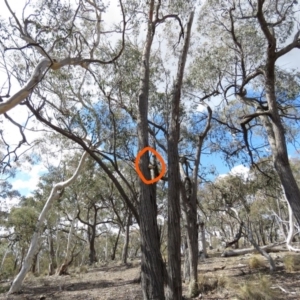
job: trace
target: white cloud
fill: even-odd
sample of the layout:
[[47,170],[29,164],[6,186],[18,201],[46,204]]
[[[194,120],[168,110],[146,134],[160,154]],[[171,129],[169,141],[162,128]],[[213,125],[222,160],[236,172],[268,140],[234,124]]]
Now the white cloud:
[[19,203],[19,199],[17,198],[12,198],[10,199],[1,199],[0,204],[0,211],[8,212],[10,211],[12,207],[17,206]]
[[242,165],[237,165],[231,169],[229,173],[225,174],[221,174],[218,176],[218,180],[219,179],[223,178],[229,175],[237,176],[241,177],[245,180],[248,179],[249,175],[249,168]]
[[238,165],[238,166],[233,167],[230,172],[232,175],[247,176],[249,175],[249,168],[242,165]]
[[[210,101],[205,101],[210,107],[213,110],[218,106],[220,105],[223,99],[219,94],[218,96],[216,96],[212,97]],[[205,113],[207,112],[207,108],[204,106],[205,105],[199,104],[196,110],[199,112],[203,112]]]
[[31,191],[35,190],[39,181],[40,177],[42,173],[47,171],[47,169],[41,164],[37,165],[35,165],[27,172],[22,171],[19,176],[23,173],[24,174],[25,174],[30,177],[27,179],[20,179],[12,180],[11,185],[12,183],[13,189],[19,190],[22,189],[26,189],[30,191]]

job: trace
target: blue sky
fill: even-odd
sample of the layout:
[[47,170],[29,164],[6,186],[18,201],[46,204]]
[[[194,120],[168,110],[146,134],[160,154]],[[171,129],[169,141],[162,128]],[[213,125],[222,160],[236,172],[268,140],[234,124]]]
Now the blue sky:
[[[21,194],[25,195],[35,189],[38,182],[39,176],[43,174],[46,170],[44,166],[40,165],[34,165],[31,170],[23,170],[17,173],[16,177],[10,180],[14,188],[18,190]],[[213,165],[215,166],[219,174],[224,174],[230,171],[229,167],[225,164],[223,158],[218,154],[214,153],[209,155],[203,154],[202,157],[201,164],[206,167]],[[281,66],[285,68],[295,68],[300,69],[299,49],[295,49],[287,55],[283,57],[278,60],[277,65]],[[9,114],[18,120],[26,120],[27,113],[24,107],[18,106]],[[0,1],[0,6],[1,16],[5,16],[7,12],[4,1]],[[293,157],[297,155],[295,149],[292,145],[288,145],[289,155]],[[11,136],[18,135],[16,127],[12,129],[9,129],[9,133]],[[19,5],[18,1],[8,1],[13,5],[13,9],[17,9]],[[17,140],[12,143],[16,143],[19,141]],[[238,164],[234,165],[238,167]]]

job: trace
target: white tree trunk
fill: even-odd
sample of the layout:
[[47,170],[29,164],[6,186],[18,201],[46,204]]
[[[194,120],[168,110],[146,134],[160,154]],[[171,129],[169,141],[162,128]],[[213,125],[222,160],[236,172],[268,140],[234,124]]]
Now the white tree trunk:
[[74,182],[79,174],[84,164],[84,162],[88,154],[85,151],[82,156],[78,166],[72,177],[65,182],[61,182],[57,184],[53,187],[49,197],[42,211],[39,216],[34,234],[33,234],[29,248],[21,269],[19,273],[14,280],[8,293],[9,294],[15,293],[20,291],[22,283],[24,279],[32,264],[33,259],[38,249],[38,243],[41,233],[43,226],[42,226],[54,201],[56,201],[61,195],[62,190]]
[[286,244],[287,248],[289,251],[300,252],[300,249],[294,248],[291,244],[294,233],[294,225],[293,212],[289,203],[285,195],[283,187],[282,188],[283,192],[285,200],[286,200],[288,206],[289,218],[289,230],[288,235],[286,240]]
[[205,231],[205,225],[203,221],[202,223],[200,223],[201,232],[201,236],[202,248],[203,258],[207,258],[207,249]]

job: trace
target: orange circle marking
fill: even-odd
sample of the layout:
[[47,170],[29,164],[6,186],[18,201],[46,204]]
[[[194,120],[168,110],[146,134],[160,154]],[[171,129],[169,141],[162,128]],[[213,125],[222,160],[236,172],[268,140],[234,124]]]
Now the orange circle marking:
[[[150,147],[145,147],[145,148],[138,152],[138,154],[135,161],[135,167],[138,174],[141,180],[146,184],[151,184],[156,182],[160,180],[164,175],[166,170],[166,166],[164,161],[160,154],[154,149]],[[149,180],[146,179],[139,168],[139,164],[138,164],[141,157],[146,151],[149,151],[153,153],[159,160],[161,164],[162,169],[160,173],[156,178]]]

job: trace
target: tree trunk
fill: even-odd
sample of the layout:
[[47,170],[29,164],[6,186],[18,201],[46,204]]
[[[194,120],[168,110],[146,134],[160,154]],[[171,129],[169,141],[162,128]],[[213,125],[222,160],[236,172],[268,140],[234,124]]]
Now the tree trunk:
[[33,258],[36,253],[38,249],[38,242],[43,228],[43,224],[50,209],[54,201],[58,199],[62,194],[63,189],[73,183],[79,174],[84,164],[84,162],[87,156],[87,151],[82,156],[78,166],[72,177],[66,181],[57,184],[53,187],[49,197],[42,211],[39,216],[36,226],[36,230],[33,235],[31,241],[28,251],[21,269],[19,273],[14,280],[9,290],[8,294],[16,293],[16,292],[20,291],[22,283],[27,273],[31,266]]
[[34,275],[36,272],[36,271],[38,256],[39,252],[38,252],[34,255],[32,264],[31,269],[31,271]]
[[120,226],[116,240],[114,244],[113,251],[111,256],[111,260],[115,260],[116,252],[119,239],[121,231],[121,227]]
[[266,69],[264,73],[265,81],[266,98],[268,105],[268,109],[270,113],[270,116],[262,116],[260,117],[267,132],[269,142],[272,152],[273,163],[282,184],[286,198],[292,209],[294,215],[299,225],[300,225],[300,191],[292,171],[289,161],[284,128],[280,117],[276,98],[275,85],[275,81],[276,45],[276,38],[274,42],[267,50],[267,58]]
[[250,227],[251,226],[250,223],[247,227],[245,226],[244,226],[247,232],[247,236],[250,242],[258,252],[268,260],[271,273],[273,271],[275,271],[276,267],[274,262],[272,258],[264,249],[264,248],[259,246],[256,242],[253,237],[252,231]]
[[55,254],[53,242],[52,230],[50,228],[49,230],[48,242],[49,252],[49,259],[50,261],[48,269],[48,275],[50,276],[55,274],[55,270],[57,267],[56,259]]
[[5,252],[1,261],[0,270],[0,274],[2,272],[3,266],[8,253],[10,252],[10,250],[9,246],[8,246],[5,251]]
[[129,211],[128,215],[125,230],[124,244],[122,254],[122,262],[125,264],[127,264],[128,253],[129,241],[129,233],[131,222],[131,214]]
[[190,266],[189,253],[188,248],[187,237],[185,234],[184,241],[184,265],[183,276],[184,282],[190,282]]
[[[257,249],[253,247],[251,248],[238,249],[232,250],[232,249],[224,251],[221,255],[221,257],[230,257],[243,255],[251,253],[257,252]],[[287,249],[282,247],[276,247],[281,244],[270,244],[272,245],[268,245],[261,247],[261,249],[268,253],[273,252],[282,252],[287,251]]]
[[[160,250],[159,235],[157,220],[157,209],[155,193],[155,185],[150,185],[146,184],[139,178],[139,189],[140,195],[139,200],[141,249],[142,256],[141,261],[141,282],[144,300],[164,300],[163,262]],[[138,147],[139,151],[149,146],[148,137],[148,111],[149,89],[149,61],[154,32],[155,32],[154,11],[154,0],[151,0],[149,4],[148,24],[147,35],[143,51],[140,72],[140,80],[138,102],[137,127],[138,131]],[[139,162],[139,168],[143,175],[147,180],[151,179],[149,167],[149,154],[146,152],[141,158]]]
[[202,245],[202,253],[204,258],[207,258],[207,252],[206,241],[205,230],[205,226],[204,222],[200,222],[199,226],[200,226],[201,239]]
[[243,221],[240,225],[238,233],[237,233],[232,241],[228,242],[226,242],[225,247],[226,248],[227,248],[233,245],[237,245],[235,247],[236,249],[240,247],[239,246],[238,243],[240,239],[242,236]]
[[56,274],[59,276],[63,275],[67,275],[68,268],[72,262],[73,260],[73,254],[71,251],[71,245],[72,237],[74,229],[74,225],[76,220],[75,216],[77,215],[77,212],[75,212],[71,224],[68,235],[67,246],[64,262],[63,263],[59,268]]
[[[191,12],[187,26],[187,30],[182,51],[178,64],[177,74],[172,93],[171,108],[171,116],[168,139],[167,142],[168,148],[167,152],[168,156],[168,276],[167,299],[172,300],[182,300],[181,261],[181,248],[180,208],[180,192],[182,184],[180,179],[179,160],[178,146],[180,134],[180,109],[181,91],[185,66],[189,47],[190,37],[194,14],[194,12]],[[190,236],[192,228],[189,227],[190,224],[188,220],[187,226],[188,236],[188,247],[190,252],[193,251],[193,244]],[[193,269],[194,260],[190,266]]]
[[[294,234],[294,226],[293,213],[289,203],[288,204],[288,200],[287,203],[289,215],[289,230],[288,235],[286,239],[286,244],[287,248],[289,251],[300,252],[300,249],[294,248],[291,244]],[[286,200],[286,197],[285,198]]]
[[89,243],[89,264],[91,265],[97,262],[95,246],[96,232],[96,226],[93,226],[91,229],[92,232],[91,233]]

